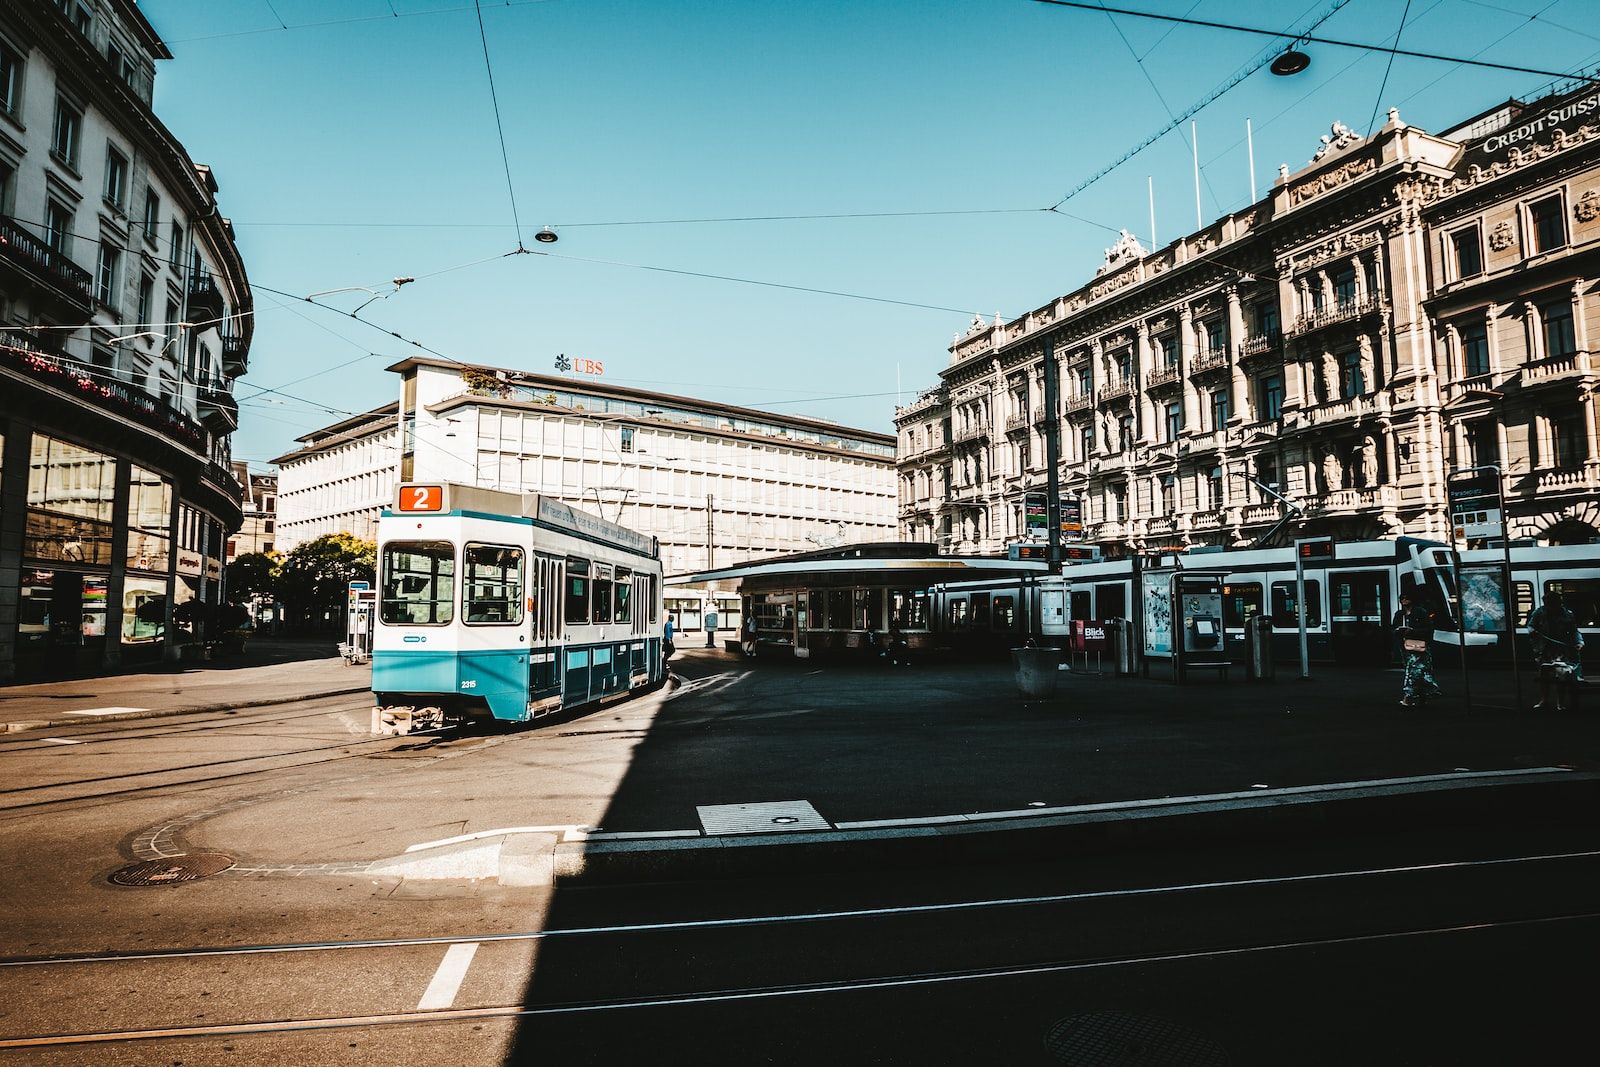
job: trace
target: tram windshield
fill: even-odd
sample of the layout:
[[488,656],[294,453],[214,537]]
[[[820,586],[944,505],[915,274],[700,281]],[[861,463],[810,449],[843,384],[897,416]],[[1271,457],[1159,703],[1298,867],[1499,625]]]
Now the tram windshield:
[[441,625],[449,623],[453,616],[455,560],[454,546],[449,542],[430,541],[426,542],[390,542],[384,546],[382,557],[382,594],[380,616],[382,622],[393,625]]

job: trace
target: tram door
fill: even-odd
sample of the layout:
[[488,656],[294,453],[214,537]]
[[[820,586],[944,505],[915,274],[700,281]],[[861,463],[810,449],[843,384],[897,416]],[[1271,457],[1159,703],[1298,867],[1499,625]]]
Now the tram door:
[[1386,666],[1391,658],[1390,612],[1387,571],[1336,571],[1329,575],[1329,617],[1333,656],[1336,663],[1366,666]]
[[537,701],[560,695],[561,689],[560,595],[562,587],[561,565],[557,560],[544,556],[536,556],[531,616],[533,621],[532,648],[530,658],[530,699]]

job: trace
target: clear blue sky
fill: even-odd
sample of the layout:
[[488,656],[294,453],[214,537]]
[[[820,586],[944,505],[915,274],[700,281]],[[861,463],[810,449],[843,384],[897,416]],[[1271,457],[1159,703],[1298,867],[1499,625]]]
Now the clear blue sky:
[[[299,295],[409,276],[419,279],[362,316],[462,360],[550,372],[557,353],[603,360],[610,380],[891,430],[898,376],[907,399],[934,383],[951,338],[977,312],[1015,316],[1083,283],[1123,225],[1149,243],[1146,175],[1156,180],[1157,235],[1164,244],[1195,227],[1187,123],[1061,207],[1093,223],[1038,211],[898,218],[623,226],[583,224],[732,216],[1043,208],[1158,129],[1271,44],[1270,39],[1008,0],[678,0],[484,0],[483,15],[525,245],[565,257],[515,256],[443,272],[517,247],[476,15],[465,0],[391,0],[355,0],[142,0],[142,8],[176,55],[158,73],[156,110],[198,161],[213,165],[253,282]],[[416,350],[338,315],[263,293],[234,454],[258,462],[288,450],[298,433],[393,399],[396,380],[381,367]],[[1243,123],[1254,120],[1257,183],[1264,196],[1280,162],[1303,166],[1333,119],[1367,132],[1389,57],[1312,45],[1313,67],[1292,80],[1256,73],[1198,115],[1206,220],[1249,202]],[[1351,0],[1316,31],[1328,37],[1389,42],[1407,15],[1400,46],[1564,72],[1600,63],[1591,0],[1411,0]],[[1400,106],[1405,121],[1435,130],[1550,79],[1396,58],[1380,106]],[[1266,5],[1235,0],[1127,0],[1112,5],[1275,28],[1301,24],[1338,0]],[[663,273],[639,265],[746,278],[937,306],[934,310]],[[530,235],[546,223],[559,229],[558,245],[535,245]],[[359,293],[325,298],[348,311],[367,296]],[[278,385],[304,401],[256,393]]]

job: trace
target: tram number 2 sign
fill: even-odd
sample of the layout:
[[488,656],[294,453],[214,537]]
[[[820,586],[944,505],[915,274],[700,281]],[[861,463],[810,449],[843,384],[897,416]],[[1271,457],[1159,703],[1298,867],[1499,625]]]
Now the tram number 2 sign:
[[401,487],[399,493],[398,508],[399,512],[417,513],[440,512],[443,505],[443,485],[407,485]]

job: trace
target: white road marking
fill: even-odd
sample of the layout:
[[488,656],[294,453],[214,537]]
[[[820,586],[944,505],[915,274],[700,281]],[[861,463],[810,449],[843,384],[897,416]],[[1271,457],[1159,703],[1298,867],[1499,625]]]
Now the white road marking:
[[126,714],[147,711],[147,708],[135,707],[112,706],[100,708],[76,710],[66,714],[82,716],[106,716]]
[[551,833],[565,834],[575,831],[585,831],[590,828],[571,824],[513,827],[493,829],[427,842],[415,844],[406,848],[405,852],[410,853],[433,848],[465,843],[492,837],[520,834]]
[[42,738],[45,742],[62,745],[76,745],[81,744],[84,742],[60,738]]
[[417,1006],[418,1011],[446,1009],[451,1007],[478,947],[478,942],[454,944],[450,946]]

